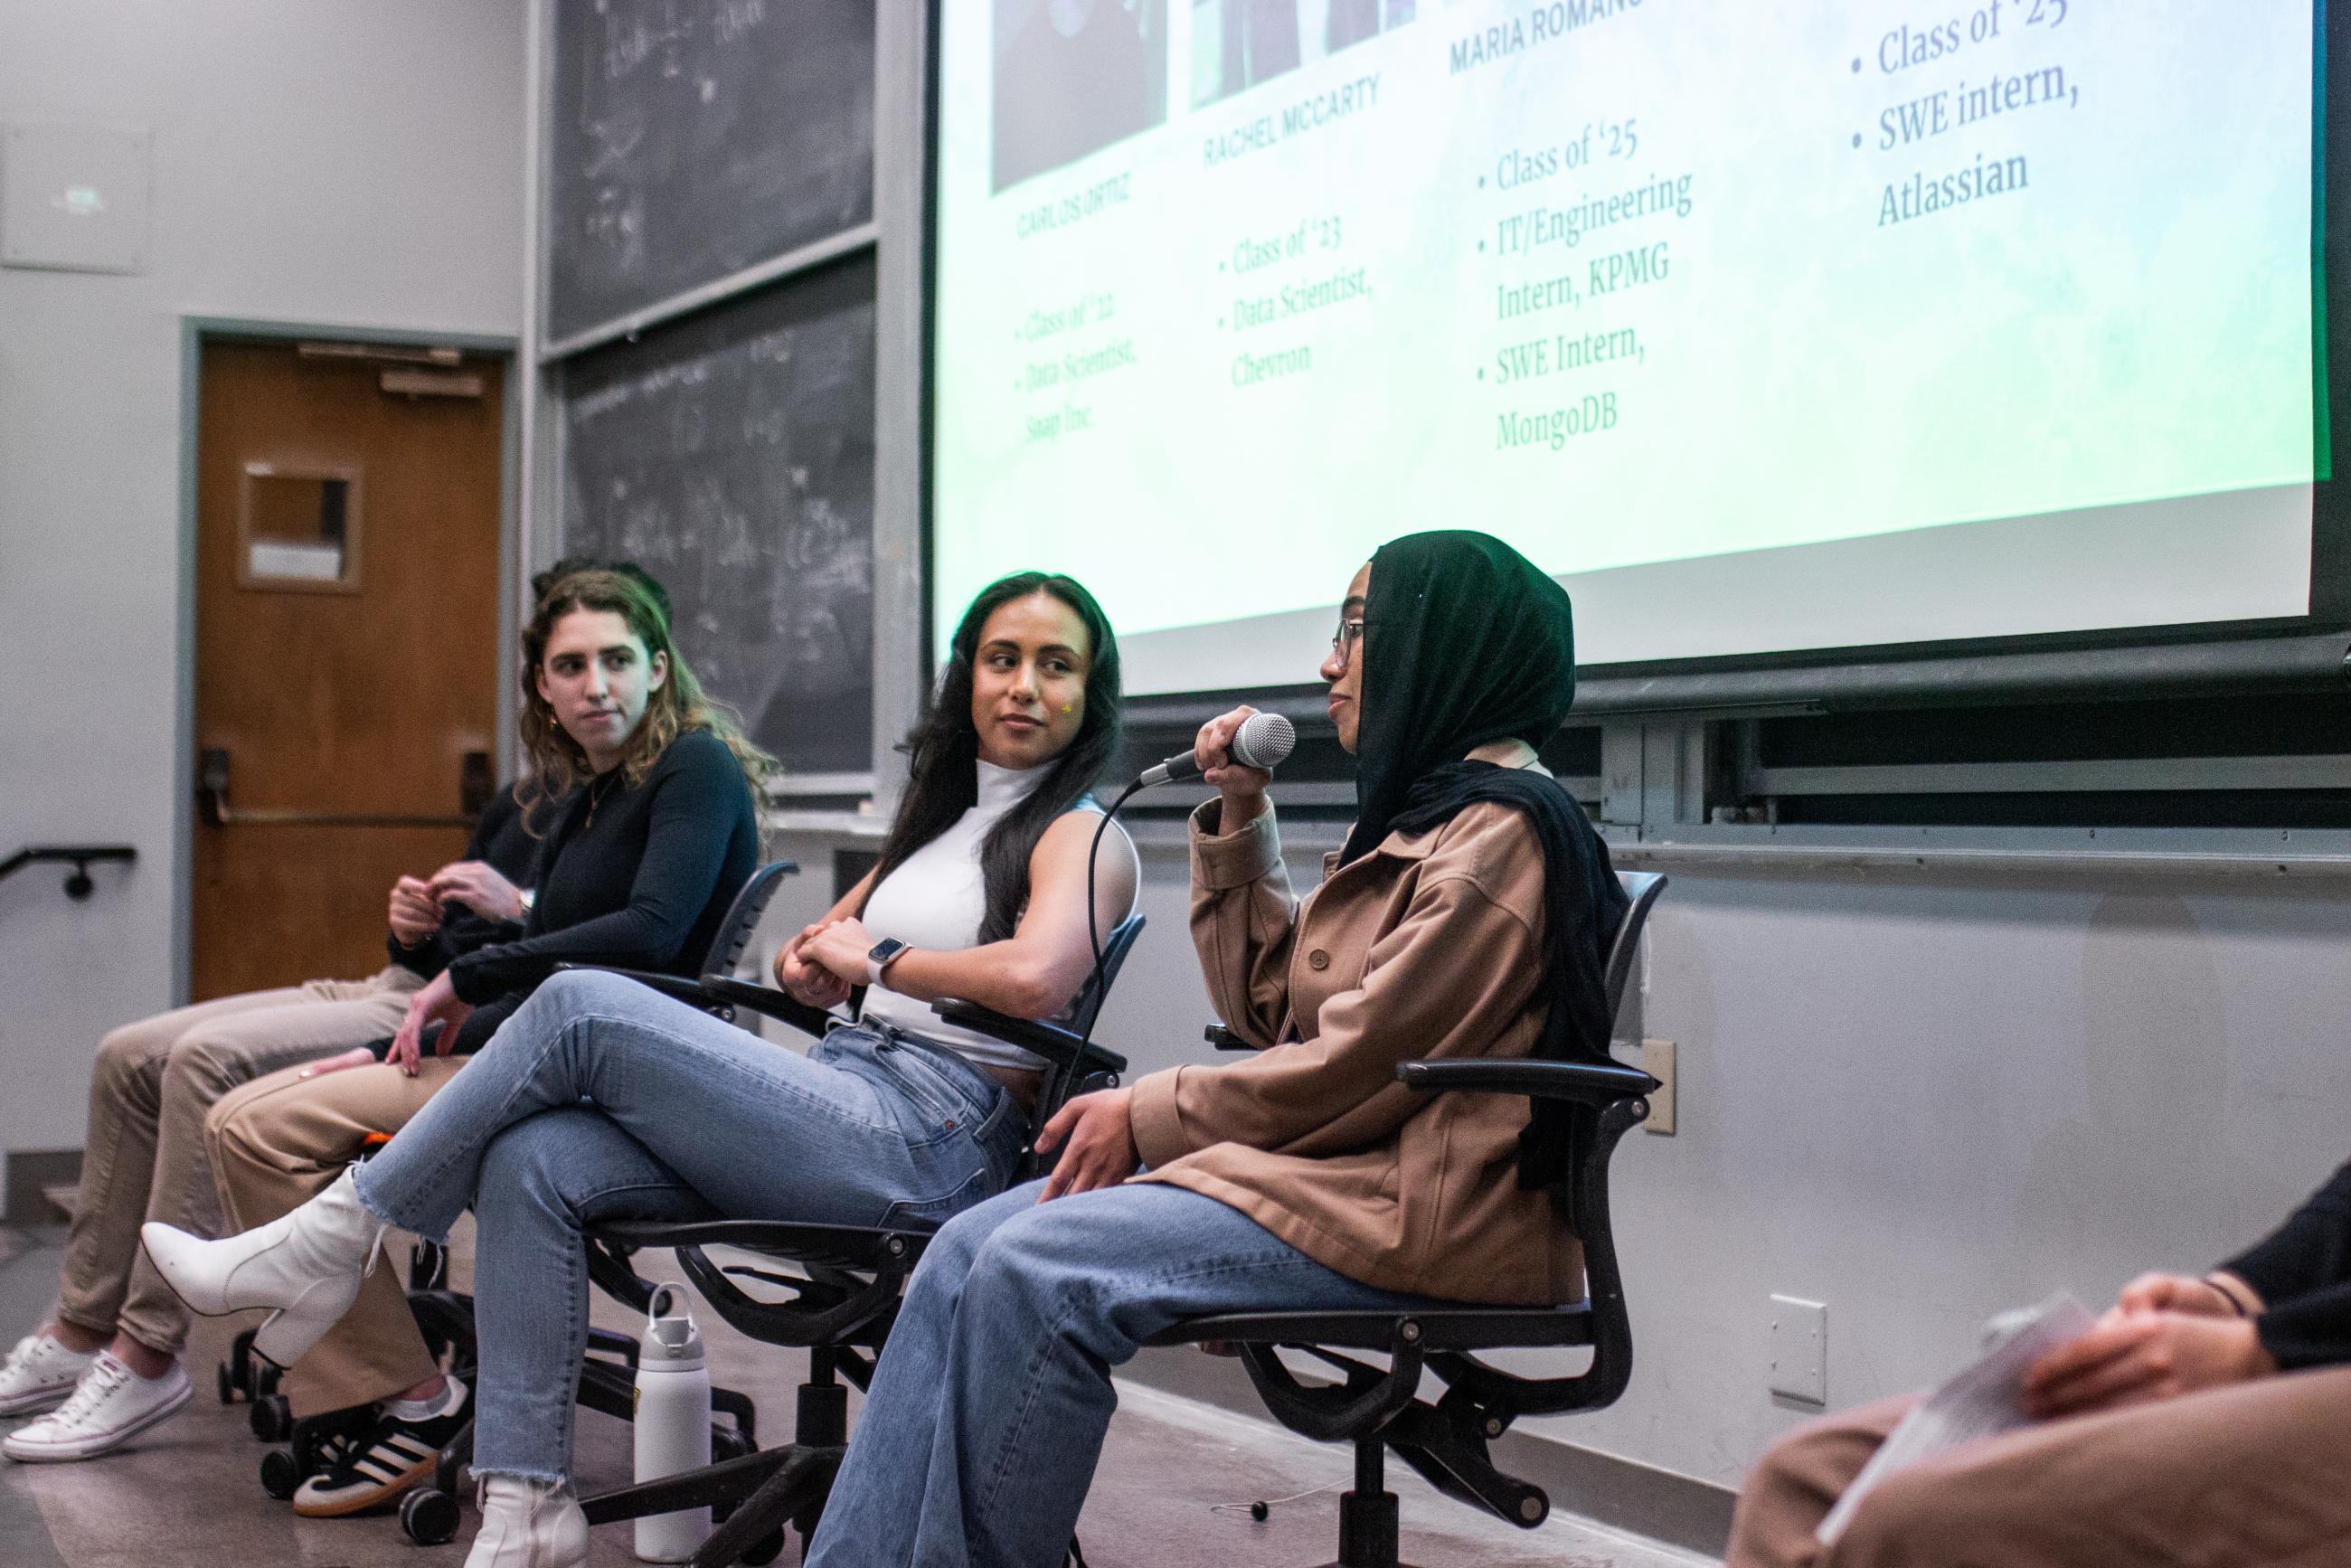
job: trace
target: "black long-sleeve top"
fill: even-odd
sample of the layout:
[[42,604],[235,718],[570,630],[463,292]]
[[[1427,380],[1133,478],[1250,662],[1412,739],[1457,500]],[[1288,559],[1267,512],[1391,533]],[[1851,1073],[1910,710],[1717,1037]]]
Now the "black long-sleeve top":
[[[554,814],[545,807],[533,814],[539,821],[527,821],[511,787],[496,791],[477,821],[463,859],[486,862],[519,888],[530,888],[541,841],[531,830]],[[443,906],[443,924],[414,946],[403,946],[396,935],[387,934],[387,947],[392,962],[429,981],[458,956],[490,944],[514,940],[524,933],[521,923],[489,919],[463,904],[452,901]]]
[[457,997],[475,1006],[451,1048],[455,1054],[476,1051],[560,961],[695,974],[735,896],[758,865],[758,840],[756,809],[739,767],[723,740],[696,729],[674,740],[641,782],[632,786],[618,770],[600,776],[564,801],[537,861],[535,904],[519,936],[454,956],[446,970]]
[[2273,1234],[2220,1267],[2253,1286],[2266,1305],[2256,1320],[2256,1331],[2265,1349],[2283,1369],[2351,1363],[2351,1163],[2346,1163]]

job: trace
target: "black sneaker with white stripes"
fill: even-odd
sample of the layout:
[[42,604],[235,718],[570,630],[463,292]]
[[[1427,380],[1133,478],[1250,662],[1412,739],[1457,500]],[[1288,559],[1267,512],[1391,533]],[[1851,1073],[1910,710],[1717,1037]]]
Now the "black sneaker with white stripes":
[[423,1420],[403,1420],[387,1414],[334,1465],[305,1481],[294,1495],[293,1509],[298,1515],[314,1518],[342,1517],[388,1504],[411,1489],[433,1478],[441,1450],[455,1437],[471,1414],[472,1394],[460,1386],[461,1399],[447,1414]]

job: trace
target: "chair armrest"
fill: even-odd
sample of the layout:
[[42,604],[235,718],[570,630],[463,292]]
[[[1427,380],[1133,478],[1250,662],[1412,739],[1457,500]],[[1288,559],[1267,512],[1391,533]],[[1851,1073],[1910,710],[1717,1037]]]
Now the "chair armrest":
[[643,971],[589,963],[559,961],[554,967],[557,973],[573,972],[606,974],[632,981],[676,999],[702,1007],[718,1005],[716,999],[706,992],[702,979],[660,972]]
[[1459,1091],[1520,1094],[1531,1098],[1570,1101],[1598,1107],[1645,1096],[1660,1087],[1661,1082],[1642,1071],[1625,1066],[1520,1060],[1499,1061],[1409,1061],[1397,1066],[1397,1079],[1408,1088],[1428,1092]]
[[1253,1051],[1260,1049],[1223,1024],[1212,1024],[1204,1030],[1204,1039],[1215,1049],[1221,1051]]
[[776,988],[726,977],[685,977],[568,962],[557,964],[558,970],[607,973],[635,981],[663,994],[700,1008],[726,1007],[743,1009],[789,1025],[820,1039],[838,1019],[830,1012],[809,1006]]
[[1099,1072],[1123,1074],[1129,1066],[1124,1056],[1083,1040],[1074,1032],[1046,1022],[1014,1018],[974,1003],[945,998],[933,1003],[933,1011],[946,1021],[1017,1046],[1071,1071],[1073,1081]]
[[831,1012],[801,1002],[780,989],[731,977],[705,977],[696,983],[717,1001],[785,1023],[820,1040],[841,1019]]

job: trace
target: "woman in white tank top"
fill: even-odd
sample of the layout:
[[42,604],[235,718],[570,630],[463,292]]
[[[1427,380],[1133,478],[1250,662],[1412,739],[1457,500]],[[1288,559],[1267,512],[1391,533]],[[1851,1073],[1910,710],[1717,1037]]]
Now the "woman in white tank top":
[[[1069,1007],[1092,969],[1084,876],[1100,809],[1087,791],[1116,745],[1116,662],[1110,630],[1084,591],[1070,580],[1027,572],[985,590],[959,625],[937,704],[912,743],[913,776],[874,871],[775,956],[778,984],[814,1006],[839,1006],[853,985],[869,985],[860,1022],[916,1036],[985,1071],[1025,1099],[1041,1063],[1026,1051],[938,1019],[929,1004],[950,996],[1021,1018],[1055,1019]],[[1104,837],[1096,869],[1098,917],[1104,936],[1130,909],[1139,873],[1134,850],[1116,825]],[[1106,693],[1103,658],[1087,659],[1084,649],[1110,647]]]

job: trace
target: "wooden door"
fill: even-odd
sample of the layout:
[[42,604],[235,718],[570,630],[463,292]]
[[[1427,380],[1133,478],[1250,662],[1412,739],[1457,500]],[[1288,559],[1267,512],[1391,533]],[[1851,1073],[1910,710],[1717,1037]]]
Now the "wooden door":
[[206,340],[200,365],[196,667],[192,991],[194,1000],[319,977],[362,977],[383,967],[387,894],[399,873],[424,874],[461,852],[496,755],[504,363],[470,356],[458,367],[414,365],[281,342]]

